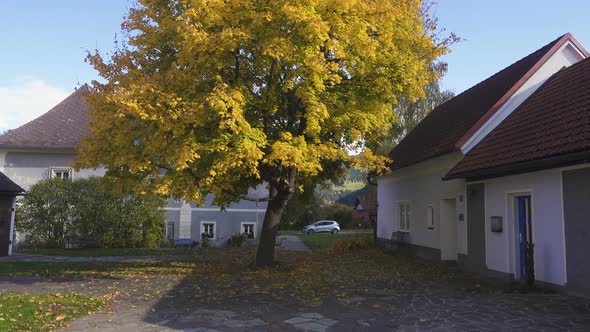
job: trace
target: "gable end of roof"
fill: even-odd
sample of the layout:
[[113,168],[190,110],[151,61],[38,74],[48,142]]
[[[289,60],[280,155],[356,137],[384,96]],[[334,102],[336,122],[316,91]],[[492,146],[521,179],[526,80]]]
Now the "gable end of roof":
[[471,181],[530,172],[588,162],[590,158],[590,100],[590,57],[555,73],[525,101],[469,152],[446,175],[444,179],[465,178]]
[[460,149],[465,145],[473,135],[477,133],[479,129],[483,127],[500,109],[529,79],[559,50],[563,45],[569,41],[586,57],[590,57],[590,53],[579,43],[571,33],[566,33],[558,39],[550,49],[543,56],[539,61],[531,67],[529,71],[518,80],[506,94],[499,99],[476,123],[473,127],[471,127],[455,144],[455,148]]
[[408,166],[459,150],[457,143],[505,95],[549,52],[560,42],[572,35],[566,34],[558,38],[491,76],[437,107],[433,110],[388,154],[392,160],[391,169],[398,169]]

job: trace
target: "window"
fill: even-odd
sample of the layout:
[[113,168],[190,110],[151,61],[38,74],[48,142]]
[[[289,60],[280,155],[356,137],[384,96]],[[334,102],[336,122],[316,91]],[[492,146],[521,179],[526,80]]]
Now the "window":
[[242,235],[243,233],[246,237],[247,238],[253,239],[255,236],[255,224],[253,223],[243,223],[241,224],[242,228]]
[[73,178],[72,177],[72,170],[73,169],[65,167],[67,168],[50,168],[50,178],[69,179]]
[[201,237],[203,238],[207,238],[211,239],[215,238],[215,223],[213,222],[202,222],[201,225],[202,230]]
[[435,214],[434,207],[432,206],[428,206],[427,209],[427,228],[431,230],[433,230],[435,226]]
[[398,207],[398,213],[399,231],[405,232],[409,232],[410,231],[410,227],[411,219],[410,221],[411,211],[409,202],[398,202],[397,209]]
[[174,222],[168,222],[166,226],[166,237],[173,240],[174,238],[174,232],[175,226]]

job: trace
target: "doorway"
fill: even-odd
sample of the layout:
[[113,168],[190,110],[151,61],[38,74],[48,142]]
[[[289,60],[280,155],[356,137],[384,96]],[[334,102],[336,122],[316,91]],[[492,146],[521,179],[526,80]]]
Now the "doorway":
[[12,244],[11,233],[12,223],[12,210],[14,198],[10,196],[6,196],[0,195],[0,256],[6,256],[10,255],[10,248]]
[[531,195],[515,196],[515,232],[516,248],[515,252],[516,270],[516,277],[521,280],[525,280],[527,277],[526,265],[527,261],[527,257],[526,253],[527,243],[533,243],[532,232]]
[[446,261],[457,261],[458,257],[458,228],[457,205],[456,198],[450,199],[442,199],[440,205],[440,232],[441,254],[441,260]]

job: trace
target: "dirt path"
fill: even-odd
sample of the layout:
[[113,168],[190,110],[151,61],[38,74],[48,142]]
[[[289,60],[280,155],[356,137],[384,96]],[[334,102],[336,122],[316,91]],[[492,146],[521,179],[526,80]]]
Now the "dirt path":
[[303,251],[307,252],[311,251],[299,237],[295,235],[282,235],[278,236],[278,242],[280,243],[279,247],[284,249],[296,251]]

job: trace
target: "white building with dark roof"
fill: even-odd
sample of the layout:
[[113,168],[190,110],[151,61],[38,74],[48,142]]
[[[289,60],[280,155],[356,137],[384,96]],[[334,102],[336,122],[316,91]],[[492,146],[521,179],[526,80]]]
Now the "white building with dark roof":
[[[105,168],[73,170],[72,165],[76,158],[76,147],[80,139],[90,133],[87,127],[89,119],[87,102],[84,95],[90,91],[88,85],[83,85],[65,99],[43,115],[17,128],[0,135],[0,171],[26,191],[39,180],[58,177],[66,179],[73,178],[83,178],[93,176],[103,176],[106,172]],[[207,197],[204,206],[198,206],[194,204],[170,199],[166,208],[166,225],[162,225],[166,231],[166,235],[178,243],[189,243],[200,240],[203,233],[210,233],[212,245],[223,245],[233,234],[252,233],[255,239],[260,232],[267,203],[259,202],[242,201],[227,206],[224,212],[212,204],[213,197]],[[264,188],[251,189],[251,197],[264,197],[268,196]]]

